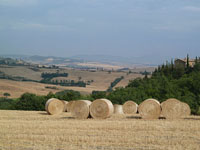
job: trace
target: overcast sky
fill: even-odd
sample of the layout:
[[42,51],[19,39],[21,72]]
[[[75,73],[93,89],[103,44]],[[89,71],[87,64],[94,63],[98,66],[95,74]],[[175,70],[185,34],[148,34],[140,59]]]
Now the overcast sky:
[[188,52],[191,57],[198,55],[200,57],[200,0],[0,0],[0,54],[10,54],[47,55],[62,56],[66,57],[75,55],[86,54],[101,54],[117,56],[134,57],[142,57],[140,56],[153,57],[156,59],[161,58],[165,59],[171,57],[184,57]]

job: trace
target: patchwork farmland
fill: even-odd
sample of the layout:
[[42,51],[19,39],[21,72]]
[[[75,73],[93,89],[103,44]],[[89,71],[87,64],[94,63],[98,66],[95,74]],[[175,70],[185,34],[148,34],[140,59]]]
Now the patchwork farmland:
[[[108,89],[110,85],[115,79],[120,77],[123,76],[123,80],[122,80],[113,88],[118,87],[124,87],[128,84],[129,80],[132,80],[138,77],[143,77],[143,75],[136,73],[119,72],[113,71],[97,71],[99,70],[91,71],[83,70],[66,68],[54,69],[40,68],[35,69],[25,66],[13,66],[1,65],[0,67],[0,71],[8,76],[24,78],[29,80],[31,81],[22,82],[4,79],[0,79],[0,97],[2,97],[4,92],[5,94],[6,92],[11,94],[10,98],[15,98],[20,97],[23,93],[27,92],[34,93],[40,95],[45,95],[50,92],[54,92],[53,93],[64,90],[69,89],[75,90],[80,92],[83,94],[90,94],[93,90],[100,91],[104,91]],[[42,80],[41,74],[46,72],[50,73],[54,73],[58,72],[63,73],[68,73],[68,77],[56,77],[51,80],[54,81],[72,80],[75,82],[82,81],[86,83],[88,82],[90,83],[85,86],[87,87],[69,86],[64,86],[49,84],[37,83]],[[35,81],[37,82],[32,82],[31,80]]]

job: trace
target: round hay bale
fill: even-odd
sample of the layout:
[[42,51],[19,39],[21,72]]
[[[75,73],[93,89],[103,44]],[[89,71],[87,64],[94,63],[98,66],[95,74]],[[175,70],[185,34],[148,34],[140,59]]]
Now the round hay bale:
[[114,109],[113,105],[111,101],[106,99],[98,99],[94,101],[93,101],[91,105],[90,106],[90,113],[93,118],[98,119],[105,119],[111,116],[114,111]]
[[67,112],[71,112],[72,107],[75,101],[69,101],[66,106]]
[[123,110],[122,105],[115,104],[114,107],[114,113],[117,114],[124,114]]
[[186,103],[182,102],[182,111],[183,109],[182,113],[182,117],[187,117],[191,115],[191,111],[190,106]]
[[123,104],[122,108],[123,106],[123,112],[126,114],[136,114],[137,113],[137,109],[138,105],[133,101],[127,101]]
[[87,119],[89,117],[90,113],[90,109],[89,109],[91,102],[92,101],[86,100],[77,100],[79,101],[75,101],[73,105],[73,109],[71,111],[72,116],[78,119]]
[[161,107],[159,101],[158,101],[154,99],[148,99],[144,101],[139,105],[138,109],[140,116],[144,119],[158,119],[160,115],[161,111]]
[[167,119],[180,119],[183,115],[183,103],[178,100],[174,98],[169,98],[171,99],[168,99],[165,101],[161,103],[162,113],[163,117],[165,117]]
[[57,99],[53,98],[52,98],[48,100],[45,105],[45,110],[46,110],[48,114],[53,115],[59,114],[63,112],[64,106],[63,102]]
[[63,102],[64,106],[63,112],[67,112],[67,107],[68,101],[62,100],[61,101]]

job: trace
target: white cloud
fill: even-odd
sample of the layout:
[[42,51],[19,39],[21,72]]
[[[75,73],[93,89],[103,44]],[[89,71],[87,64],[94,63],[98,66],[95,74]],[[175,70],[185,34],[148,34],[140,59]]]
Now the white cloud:
[[187,7],[183,7],[183,10],[191,11],[196,12],[200,12],[200,7],[190,6],[185,6]]
[[0,0],[0,5],[7,6],[15,6],[13,7],[17,6],[32,5],[33,5],[37,4],[38,0]]

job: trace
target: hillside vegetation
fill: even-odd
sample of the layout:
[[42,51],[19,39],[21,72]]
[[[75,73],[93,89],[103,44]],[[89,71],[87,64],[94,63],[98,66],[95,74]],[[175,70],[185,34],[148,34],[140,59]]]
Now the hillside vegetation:
[[123,104],[125,101],[129,100],[133,100],[137,102],[139,104],[144,100],[148,98],[154,98],[160,101],[161,102],[169,98],[175,98],[180,99],[180,100],[189,104],[192,110],[193,115],[194,114],[200,114],[200,60],[196,58],[196,62],[193,68],[188,65],[185,67],[180,66],[176,66],[172,63],[174,62],[164,64],[154,71],[151,77],[148,78],[146,75],[143,79],[139,78],[132,81],[124,88],[118,88],[107,96],[107,98],[111,100],[115,103]]

